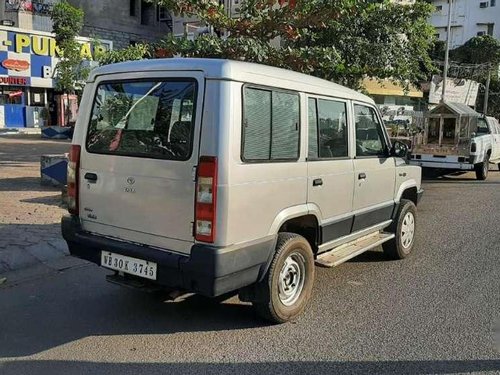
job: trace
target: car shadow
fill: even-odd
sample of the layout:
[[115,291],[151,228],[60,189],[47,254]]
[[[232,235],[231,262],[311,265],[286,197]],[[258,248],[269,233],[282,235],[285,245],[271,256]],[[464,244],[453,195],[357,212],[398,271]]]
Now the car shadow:
[[65,375],[72,374],[146,374],[150,375],[159,374],[192,374],[196,375],[217,374],[236,374],[240,375],[271,374],[275,375],[306,374],[447,374],[491,372],[500,370],[500,360],[416,360],[372,361],[298,361],[230,363],[200,362],[168,363],[125,363],[78,361],[46,360],[34,360],[25,359],[18,361],[8,361],[2,368],[2,375],[37,374]]
[[100,335],[155,334],[170,334],[179,332],[220,331],[261,327],[271,325],[257,316],[250,304],[240,302],[236,297],[212,299],[193,294],[179,297],[174,301],[168,301],[156,294],[149,294],[111,284],[105,281],[105,274],[113,273],[91,264],[83,266],[60,272],[51,279],[44,278],[40,283],[36,280],[20,284],[15,287],[0,287],[0,309],[2,313],[0,339],[0,357],[20,357],[37,353],[70,342],[91,336]]
[[56,194],[55,192],[55,194],[42,197],[38,197],[34,198],[20,200],[20,202],[27,203],[39,204],[53,206],[62,207],[64,206],[62,200],[61,194]]
[[381,248],[375,248],[377,249],[367,251],[349,260],[350,263],[368,263],[383,262],[387,262],[391,260],[383,253]]
[[38,192],[43,191],[61,191],[61,187],[46,185],[41,185],[41,180],[40,175],[36,177],[25,177],[3,178],[0,179],[0,191],[34,191]]

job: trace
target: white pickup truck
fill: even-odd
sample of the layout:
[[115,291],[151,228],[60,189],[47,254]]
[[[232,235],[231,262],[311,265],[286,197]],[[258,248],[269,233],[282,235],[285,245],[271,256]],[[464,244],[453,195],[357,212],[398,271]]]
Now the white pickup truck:
[[482,116],[468,107],[454,103],[446,103],[431,112],[427,125],[419,142],[415,142],[409,164],[421,166],[425,170],[451,171],[474,170],[478,180],[484,180],[488,177],[489,164],[500,164],[500,124],[495,118]]

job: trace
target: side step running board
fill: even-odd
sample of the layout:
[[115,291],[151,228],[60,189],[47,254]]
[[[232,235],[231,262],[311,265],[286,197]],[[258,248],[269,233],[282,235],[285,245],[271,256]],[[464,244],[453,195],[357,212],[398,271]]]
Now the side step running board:
[[315,261],[316,265],[323,267],[328,267],[328,268],[336,266],[366,251],[376,247],[387,241],[392,239],[396,236],[392,233],[376,232],[360,238],[352,242],[342,245],[327,252],[320,254]]

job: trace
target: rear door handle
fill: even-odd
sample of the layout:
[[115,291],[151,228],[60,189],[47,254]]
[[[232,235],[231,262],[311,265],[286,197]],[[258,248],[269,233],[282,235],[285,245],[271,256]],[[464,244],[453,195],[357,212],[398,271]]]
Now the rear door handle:
[[359,173],[358,176],[358,180],[361,180],[366,179],[366,174],[364,173]]
[[98,178],[97,175],[98,174],[93,173],[89,173],[89,172],[85,174],[84,178],[89,181],[96,182]]
[[313,182],[313,186],[319,186],[323,185],[323,180],[320,178],[316,178],[318,179],[314,179]]

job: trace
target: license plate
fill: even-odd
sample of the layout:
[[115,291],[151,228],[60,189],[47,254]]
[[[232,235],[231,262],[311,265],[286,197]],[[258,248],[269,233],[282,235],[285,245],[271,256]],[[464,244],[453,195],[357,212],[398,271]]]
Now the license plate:
[[102,251],[101,254],[101,265],[104,267],[115,270],[149,279],[156,280],[157,274],[157,264],[153,262],[148,261],[122,255],[110,252]]

